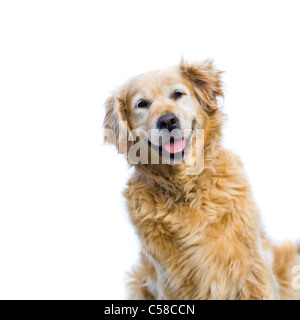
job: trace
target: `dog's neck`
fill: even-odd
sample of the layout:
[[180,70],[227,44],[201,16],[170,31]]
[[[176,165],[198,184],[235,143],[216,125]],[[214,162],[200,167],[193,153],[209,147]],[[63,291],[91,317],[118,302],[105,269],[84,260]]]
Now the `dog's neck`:
[[216,143],[209,146],[204,153],[204,167],[202,172],[197,175],[191,175],[187,173],[187,164],[185,163],[172,165],[166,164],[139,164],[135,165],[136,170],[143,180],[152,187],[156,187],[161,191],[172,195],[176,200],[189,198],[189,194],[194,191],[195,185],[197,188],[206,189],[210,184],[212,179],[215,175],[215,163],[217,160],[217,154],[221,147],[220,143]]

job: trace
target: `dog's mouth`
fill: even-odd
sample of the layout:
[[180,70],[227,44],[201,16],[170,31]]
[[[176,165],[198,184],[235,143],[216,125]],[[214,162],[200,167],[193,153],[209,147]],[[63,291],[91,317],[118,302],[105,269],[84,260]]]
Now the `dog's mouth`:
[[185,153],[186,145],[187,147],[188,141],[184,138],[178,139],[174,139],[172,136],[169,141],[160,145],[153,144],[150,140],[148,140],[148,144],[162,156],[164,155],[170,157],[170,159],[174,160],[174,159],[179,157],[183,158]]

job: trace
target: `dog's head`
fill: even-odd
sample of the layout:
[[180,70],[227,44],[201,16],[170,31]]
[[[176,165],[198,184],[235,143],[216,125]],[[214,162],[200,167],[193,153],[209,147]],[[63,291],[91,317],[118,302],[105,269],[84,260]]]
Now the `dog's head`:
[[[205,139],[209,142],[214,132],[220,131],[221,124],[217,98],[223,95],[220,77],[221,72],[215,69],[211,60],[206,60],[200,63],[189,63],[183,60],[177,66],[143,74],[130,79],[125,85],[106,101],[106,112],[104,124],[106,131],[106,141],[116,144],[119,152],[124,153],[134,149],[134,155],[145,151],[155,152],[160,159],[167,158],[171,159],[171,163],[176,163],[176,158],[185,158],[193,137],[193,132],[197,129],[203,129]],[[148,152],[146,158],[150,159]],[[133,148],[138,144],[139,148]]]

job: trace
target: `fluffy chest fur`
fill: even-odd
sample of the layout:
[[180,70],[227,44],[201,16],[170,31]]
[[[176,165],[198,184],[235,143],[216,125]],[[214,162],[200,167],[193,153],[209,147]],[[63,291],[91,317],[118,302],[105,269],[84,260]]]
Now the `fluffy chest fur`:
[[[263,293],[255,289],[253,285],[258,279],[264,283],[275,283],[272,274],[272,254],[265,255],[265,251],[271,251],[267,245],[263,246],[263,241],[260,234],[260,224],[259,217],[248,186],[239,173],[239,181],[235,179],[240,168],[238,159],[229,153],[223,151],[220,155],[220,160],[225,157],[227,161],[226,172],[204,173],[202,177],[193,180],[191,190],[178,189],[173,191],[164,189],[161,185],[152,182],[139,173],[135,174],[130,181],[125,193],[131,220],[135,226],[141,241],[145,258],[152,267],[153,273],[151,283],[155,282],[156,291],[150,293],[154,298],[177,299],[216,299],[263,298],[264,294],[276,297],[276,285],[273,284],[271,291]],[[227,166],[235,161],[235,166]],[[190,182],[186,181],[186,187]]]

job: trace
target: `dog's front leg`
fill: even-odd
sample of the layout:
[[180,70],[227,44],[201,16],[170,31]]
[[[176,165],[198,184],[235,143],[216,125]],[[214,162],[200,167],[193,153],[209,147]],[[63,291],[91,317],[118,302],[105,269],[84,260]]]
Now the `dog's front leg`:
[[[127,200],[127,205],[131,220],[136,229],[142,245],[142,250],[147,259],[147,267],[144,262],[141,270],[143,274],[147,269],[149,269],[148,276],[143,276],[139,273],[144,279],[145,286],[150,283],[149,288],[149,292],[155,292],[155,298],[160,299],[167,299],[176,298],[171,293],[172,281],[169,276],[170,274],[170,268],[175,268],[176,264],[176,258],[178,255],[178,249],[175,244],[174,239],[176,224],[172,224],[166,216],[169,214],[167,211],[159,210],[151,194],[145,192],[143,188],[140,189],[144,192],[132,192],[132,188],[127,188],[124,193]],[[156,288],[152,288],[155,284]],[[166,287],[170,287],[170,289],[166,289]],[[151,269],[149,266],[151,263]]]

